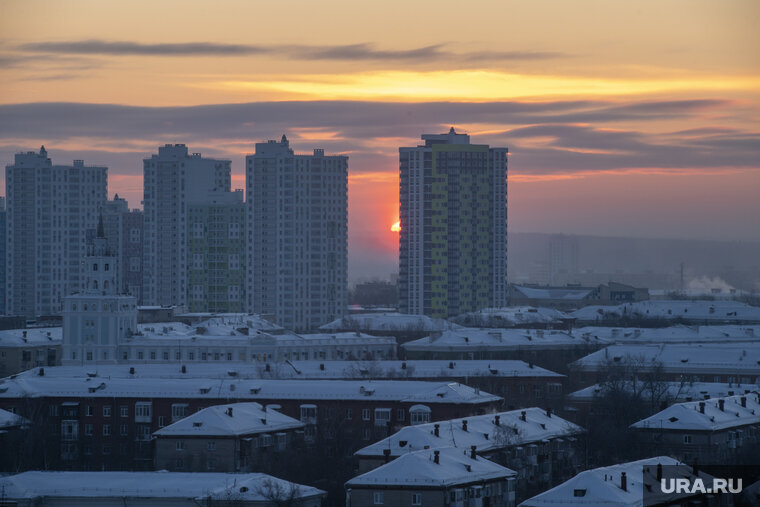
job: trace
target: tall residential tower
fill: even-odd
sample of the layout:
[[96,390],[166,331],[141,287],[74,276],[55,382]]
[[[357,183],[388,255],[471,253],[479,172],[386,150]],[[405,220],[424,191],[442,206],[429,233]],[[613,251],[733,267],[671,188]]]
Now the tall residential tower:
[[107,198],[107,167],[85,166],[83,160],[75,160],[72,166],[53,165],[43,146],[39,151],[16,154],[14,164],[6,166],[7,227],[6,278],[7,314],[22,315],[30,318],[61,313],[63,297],[84,288],[84,273],[83,260],[86,252],[87,230],[94,231],[97,225],[99,213]]
[[231,187],[230,161],[203,158],[200,153],[189,154],[185,144],[168,144],[159,148],[159,153],[144,160],[144,198],[143,279],[142,298],[144,304],[157,305],[185,305],[187,301],[188,285],[187,278],[188,266],[187,235],[189,206],[208,203],[209,193],[222,191],[229,192]]
[[424,144],[411,148],[400,147],[400,246],[399,303],[401,312],[439,317],[447,317],[484,308],[505,306],[507,294],[506,270],[507,264],[507,149],[471,144],[468,135],[456,133],[453,128],[447,134],[423,135]]
[[347,184],[348,162],[346,156],[325,156],[323,150],[315,149],[312,155],[295,155],[284,135],[281,140],[255,144],[256,153],[246,157],[247,213],[247,298],[249,311],[271,316],[281,326],[299,331],[313,329],[345,314],[347,301]]

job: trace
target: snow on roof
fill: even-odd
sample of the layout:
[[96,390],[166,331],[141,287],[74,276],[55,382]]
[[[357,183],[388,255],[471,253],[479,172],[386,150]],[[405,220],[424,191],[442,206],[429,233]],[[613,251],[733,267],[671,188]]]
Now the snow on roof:
[[0,429],[9,428],[19,426],[28,423],[28,420],[20,416],[6,410],[0,409]]
[[[664,388],[665,392],[663,394],[675,402],[698,400],[727,396],[738,394],[746,394],[760,389],[757,384],[716,383],[702,382],[693,382],[689,383],[675,382],[664,382],[659,388]],[[596,397],[604,395],[604,387],[598,384],[596,384],[572,393],[567,396],[570,401],[581,402],[592,402]],[[632,392],[635,388],[630,381],[624,386]]]
[[581,287],[532,287],[513,285],[514,289],[523,294],[526,298],[535,299],[558,299],[572,301],[577,301],[582,300],[590,295],[597,288]]
[[258,380],[240,379],[181,378],[161,379],[147,377],[125,378],[82,377],[72,378],[52,377],[46,376],[26,376],[0,380],[0,398],[37,397],[108,397],[161,398],[266,400],[279,399],[349,400],[364,399],[378,401],[390,401],[432,403],[477,404],[498,401],[500,397],[454,382],[429,382],[409,380],[286,380],[262,379]]
[[[361,457],[382,457],[384,450],[390,449],[392,457],[427,448],[454,447],[469,449],[474,445],[479,453],[555,438],[580,434],[585,430],[579,426],[537,407],[533,407],[494,414],[474,416],[404,427],[393,435],[361,449],[354,454]],[[434,434],[437,425],[439,437]],[[525,420],[521,419],[524,412]]]
[[[657,479],[657,464],[665,466],[682,465],[681,477],[695,477],[692,473],[692,468],[666,456],[661,456],[589,470],[580,473],[562,484],[520,503],[520,507],[554,507],[560,505],[581,505],[587,507],[635,506],[642,507],[644,491],[659,483]],[[667,505],[672,500],[679,498],[682,494],[674,494],[651,503]],[[621,473],[626,473],[626,490],[621,487]],[[710,476],[701,472],[699,476],[704,480]]]
[[570,365],[581,370],[595,370],[606,367],[611,363],[629,361],[639,362],[642,369],[648,366],[662,366],[665,372],[674,373],[733,373],[752,376],[751,382],[756,382],[755,377],[760,375],[760,343],[700,343],[702,344],[620,345],[612,345],[588,355],[574,362]]
[[[471,457],[470,450],[450,447],[423,450],[405,454],[394,460],[348,481],[345,485],[350,488],[360,486],[389,486],[394,485],[402,487],[428,486],[449,487],[468,484],[477,481],[499,480],[517,476],[516,472],[479,456]],[[436,452],[438,456],[438,463],[434,462]]]
[[520,307],[491,308],[485,309],[475,312],[471,312],[460,315],[453,320],[464,325],[480,327],[516,327],[524,325],[545,324],[561,323],[564,320],[572,319],[569,315],[556,309],[540,307],[524,306]]
[[718,300],[714,301],[662,300],[649,300],[613,306],[587,306],[571,313],[571,316],[581,321],[594,321],[609,318],[616,318],[624,316],[635,318],[668,319],[677,319],[707,321],[738,321],[753,321],[760,322],[760,307],[751,306],[741,302]]
[[132,497],[141,498],[171,498],[205,500],[211,498],[229,498],[249,501],[266,501],[266,489],[279,487],[289,492],[293,490],[299,498],[326,496],[325,492],[315,488],[296,484],[261,473],[239,474],[211,473],[181,473],[161,471],[151,472],[93,472],[32,471],[0,478],[0,488],[4,493],[4,499],[29,499],[46,497],[59,498],[63,497],[112,498]]
[[236,436],[275,432],[292,429],[302,428],[304,424],[297,420],[254,402],[219,405],[205,408],[155,432],[154,435],[163,437],[180,436]]
[[434,319],[429,316],[404,314],[393,312],[386,313],[376,313],[354,314],[337,319],[319,328],[325,330],[352,330],[356,329],[375,332],[382,331],[422,332],[427,331],[438,331],[460,327],[443,319]]
[[758,393],[753,393],[699,401],[686,402],[675,404],[645,419],[635,423],[630,427],[642,429],[697,431],[717,431],[760,423],[760,399]]
[[[136,363],[132,364],[99,364],[89,368],[76,365],[45,367],[45,376],[59,378],[84,378],[91,376],[106,378],[133,378],[138,377],[161,378],[194,378],[227,379],[232,377],[242,379],[301,379],[348,380],[364,378],[383,379],[415,379],[481,377],[549,377],[561,378],[565,376],[519,360],[382,360],[372,361],[307,360],[268,363],[270,371],[266,371],[266,363],[186,363],[184,374],[179,364]],[[34,368],[17,374],[17,378],[39,376],[39,368]],[[130,374],[130,368],[136,373]]]
[[445,331],[421,339],[410,341],[400,346],[409,351],[437,351],[442,352],[458,350],[467,350],[486,349],[490,351],[503,350],[516,350],[529,348],[537,350],[544,348],[548,349],[563,348],[588,345],[589,342],[581,338],[573,336],[564,331],[533,329],[500,329],[478,328],[461,328],[463,329]]
[[693,326],[677,325],[663,328],[634,328],[589,326],[575,329],[570,332],[575,336],[593,341],[612,343],[654,343],[679,342],[683,343],[700,342],[725,342],[756,341],[760,336],[760,326],[725,325],[721,326]]
[[23,347],[53,345],[62,345],[62,327],[45,327],[43,328],[12,329],[0,331],[0,348],[7,347]]

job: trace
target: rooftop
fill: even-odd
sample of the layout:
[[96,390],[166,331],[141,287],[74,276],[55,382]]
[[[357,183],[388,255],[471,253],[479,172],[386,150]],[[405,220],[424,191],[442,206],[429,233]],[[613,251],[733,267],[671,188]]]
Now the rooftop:
[[449,487],[468,484],[477,481],[496,480],[516,476],[516,472],[479,456],[471,457],[469,450],[451,447],[430,449],[407,453],[392,461],[346,482],[346,488],[366,486],[427,486]]
[[517,327],[526,325],[547,324],[557,324],[572,318],[567,314],[551,308],[524,306],[522,307],[492,308],[463,314],[453,319],[457,322],[463,325],[479,327]]
[[251,402],[220,405],[208,407],[163,428],[153,434],[161,437],[184,436],[192,437],[197,436],[237,436],[281,431],[301,428],[305,425],[297,420],[282,414],[270,408],[266,408],[259,404]]
[[[548,439],[577,435],[585,431],[581,427],[537,407],[533,407],[500,413],[468,417],[404,427],[393,435],[359,450],[354,454],[361,457],[382,457],[384,450],[390,449],[392,457],[428,448],[457,447],[468,449],[475,445],[478,452],[488,452],[502,448],[528,444]],[[438,425],[438,436],[434,435]]]
[[571,301],[580,301],[589,296],[597,288],[587,287],[533,287],[513,285],[513,289],[523,294],[525,298],[536,299],[549,299]]
[[12,329],[0,331],[0,348],[5,347],[23,347],[53,345],[62,345],[62,327],[45,327],[43,328]]
[[[665,391],[664,395],[674,402],[698,400],[728,396],[738,394],[744,394],[758,390],[760,387],[756,384],[748,384],[744,385],[723,383],[693,382],[689,383],[675,382],[664,382],[662,386],[658,386],[658,390],[663,387]],[[567,395],[570,401],[581,402],[592,402],[597,396],[601,396],[605,393],[603,386],[596,384]],[[625,386],[633,392],[634,386],[630,383]]]
[[428,337],[411,341],[400,346],[409,351],[434,351],[441,352],[459,350],[465,350],[488,349],[488,351],[522,349],[528,348],[537,350],[543,348],[549,349],[588,345],[592,341],[571,335],[563,331],[535,329],[500,329],[478,328],[462,328],[432,334]]
[[588,355],[574,362],[570,365],[581,370],[596,370],[617,362],[634,361],[642,368],[661,366],[667,372],[701,373],[705,374],[726,372],[752,376],[750,382],[755,382],[760,373],[760,343],[730,343],[718,344],[714,343],[692,344],[682,344],[612,345]]
[[[644,490],[651,490],[653,485],[657,484],[657,465],[669,466],[678,465],[679,477],[695,477],[692,473],[692,468],[666,456],[652,458],[584,471],[560,485],[521,503],[519,507],[555,507],[559,505],[581,505],[588,507],[634,506],[639,507],[644,505],[643,498]],[[690,496],[675,493],[652,503],[667,505],[669,500]],[[621,476],[625,473],[626,485],[623,489]],[[703,480],[710,477],[703,473],[698,474]]]
[[6,410],[0,409],[0,433],[4,429],[19,426],[26,423],[27,421],[26,419],[20,416]]
[[721,342],[757,341],[760,336],[760,326],[733,325],[711,326],[694,326],[677,325],[663,328],[637,328],[588,326],[572,330],[571,334],[580,338],[609,343],[654,343],[659,344],[664,343]]
[[675,404],[655,414],[632,425],[633,428],[644,429],[693,431],[717,431],[760,423],[760,395],[753,393],[699,401],[692,401]]
[[395,312],[369,313],[348,315],[324,325],[319,329],[336,331],[345,330],[360,330],[378,332],[386,331],[391,332],[413,332],[438,331],[460,327],[443,319],[434,319],[428,316],[403,314]]
[[571,313],[571,315],[581,321],[595,321],[610,318],[631,317],[629,318],[660,319],[674,320],[678,319],[698,321],[733,322],[760,322],[760,307],[751,306],[741,302],[721,300],[712,301],[664,300],[649,300],[613,306],[587,306]]
[[44,376],[25,375],[20,377],[0,380],[0,398],[41,397],[65,398],[70,397],[118,397],[212,399],[270,400],[274,399],[353,400],[396,401],[418,403],[477,404],[499,401],[500,397],[454,382],[437,382],[386,380],[253,380],[230,377],[226,379],[202,378],[178,378],[162,379],[140,376],[133,378],[109,378],[100,376],[68,378],[48,376],[46,369]]
[[121,498],[125,497],[148,498],[176,498],[201,500],[231,497],[247,501],[266,501],[266,490],[279,486],[287,491],[295,490],[300,498],[324,496],[325,492],[312,487],[295,484],[261,473],[244,474],[152,472],[53,472],[31,471],[16,475],[0,477],[0,487],[6,499],[27,499],[49,497]]

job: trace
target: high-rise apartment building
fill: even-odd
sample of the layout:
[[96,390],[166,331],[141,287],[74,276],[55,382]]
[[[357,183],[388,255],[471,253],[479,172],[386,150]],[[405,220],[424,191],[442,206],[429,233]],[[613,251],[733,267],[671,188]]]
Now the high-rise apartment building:
[[188,292],[187,307],[190,312],[237,313],[245,311],[245,210],[243,190],[237,190],[233,192],[217,192],[208,194],[208,203],[189,205],[188,230]]
[[109,200],[104,204],[103,216],[105,235],[109,250],[117,259],[116,264],[116,284],[118,288],[118,293],[128,294],[137,298],[138,304],[142,304],[142,294],[143,274],[142,270],[143,244],[143,212],[138,209],[130,210],[127,201],[116,194],[113,200]]
[[223,191],[229,192],[231,187],[230,170],[230,161],[204,158],[198,153],[189,154],[185,144],[166,145],[159,148],[159,153],[144,160],[144,172],[143,303],[153,305],[185,305],[188,291],[187,275],[188,271],[187,230],[188,211],[190,206],[208,202],[208,192]]
[[6,263],[6,219],[5,198],[0,196],[0,315],[5,315],[6,311],[6,269],[5,271]]
[[53,165],[43,146],[38,153],[32,152],[16,154],[14,164],[6,166],[7,228],[6,281],[7,313],[32,317],[59,314],[62,310],[62,298],[81,289],[84,283],[83,261],[86,251],[87,231],[96,229],[100,211],[107,198],[107,167],[85,166],[83,160],[75,160],[72,166]]
[[343,315],[346,311],[347,271],[347,183],[348,161],[346,156],[325,156],[323,150],[315,149],[312,155],[296,155],[284,135],[281,140],[255,144],[256,153],[246,157],[247,213],[247,298],[249,311],[271,316],[281,326],[299,331],[310,330]]
[[399,303],[401,312],[439,317],[447,317],[484,308],[505,306],[507,294],[506,270],[507,260],[507,149],[471,144],[468,135],[456,133],[453,128],[447,134],[423,135],[424,144],[414,147],[400,147],[400,246]]

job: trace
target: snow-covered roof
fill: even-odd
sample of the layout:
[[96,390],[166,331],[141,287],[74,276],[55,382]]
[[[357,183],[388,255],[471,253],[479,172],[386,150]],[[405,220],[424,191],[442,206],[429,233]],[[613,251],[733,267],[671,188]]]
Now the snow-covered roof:
[[760,337],[760,326],[734,325],[710,326],[693,326],[677,325],[663,328],[635,328],[590,326],[573,329],[570,333],[580,338],[609,343],[665,343],[720,342],[757,341]]
[[[675,382],[662,382],[655,388],[663,396],[674,402],[697,400],[743,394],[760,390],[760,386],[753,384],[694,382],[689,383]],[[568,395],[568,400],[576,402],[592,402],[596,397],[604,395],[604,387],[596,384],[572,393]],[[635,388],[632,382],[627,382],[624,386],[632,392]],[[647,389],[640,381],[637,389]]]
[[189,437],[200,436],[238,436],[281,431],[301,428],[305,425],[297,420],[254,402],[219,405],[208,407],[163,428],[155,432],[155,436],[166,437],[185,436]]
[[476,404],[498,401],[500,397],[454,382],[429,382],[409,380],[279,380],[267,379],[253,380],[230,377],[226,379],[182,378],[159,379],[142,376],[131,378],[78,377],[74,378],[51,377],[45,376],[27,376],[0,380],[0,398],[39,397],[103,397],[158,398],[270,400],[275,399],[355,400],[394,401],[419,403]]
[[[382,486],[417,487],[421,486],[442,488],[468,484],[478,481],[500,480],[515,476],[516,472],[479,456],[471,457],[470,450],[450,447],[422,450],[405,454],[394,460],[348,481],[346,487],[375,487]],[[438,463],[434,460],[438,453]]]
[[[404,427],[392,435],[380,441],[360,449],[354,454],[361,457],[382,457],[384,450],[390,449],[392,457],[427,448],[456,447],[470,449],[474,445],[479,453],[485,453],[499,449],[538,442],[543,440],[580,434],[585,430],[579,426],[537,407],[533,407],[494,414],[474,416]],[[438,425],[438,437],[434,434]]]
[[[300,361],[270,362],[268,372],[265,363],[186,363],[184,374],[179,364],[136,363],[132,364],[101,364],[91,367],[71,365],[44,368],[45,376],[59,378],[84,378],[97,375],[102,378],[201,378],[228,379],[232,377],[243,379],[303,379],[348,380],[364,378],[383,379],[415,379],[481,377],[552,377],[561,378],[565,376],[519,360],[385,360],[371,361],[306,360]],[[40,368],[34,368],[17,374],[16,378],[37,377]],[[134,373],[130,373],[130,368],[134,368]]]
[[600,306],[596,305],[588,306],[572,312],[571,316],[576,318],[580,321],[595,321],[610,318],[617,318],[625,316],[632,318],[659,319],[677,319],[701,321],[732,322],[745,322],[749,321],[760,322],[760,307],[751,306],[741,302],[720,300],[713,301],[663,300],[649,300],[613,306]]
[[61,498],[116,498],[131,497],[138,498],[191,499],[200,500],[226,498],[247,501],[268,501],[265,492],[269,489],[279,488],[287,492],[293,491],[298,498],[323,497],[327,493],[315,488],[296,484],[261,473],[239,474],[211,473],[182,473],[161,471],[149,472],[113,472],[32,471],[0,478],[0,487],[6,499]]
[[754,424],[760,424],[760,402],[758,393],[752,393],[698,401],[686,402],[675,404],[645,419],[635,423],[630,427],[642,429],[693,431],[719,431]]
[[756,377],[760,375],[760,343],[702,343],[696,344],[627,345],[612,345],[588,355],[572,363],[571,367],[583,370],[596,370],[607,367],[610,363],[634,361],[644,370],[649,366],[662,366],[665,372],[672,373],[705,374],[720,373],[752,376],[750,382],[756,382]]
[[548,349],[563,348],[588,345],[591,341],[570,335],[564,331],[535,329],[515,329],[464,328],[432,334],[428,337],[411,341],[401,345],[406,351],[428,351],[443,352],[460,350],[467,351],[486,349],[490,351],[530,349],[535,350],[544,348]]
[[579,301],[589,296],[597,288],[583,287],[533,287],[513,285],[513,289],[523,294],[525,298],[536,299],[548,299],[572,301]]
[[[580,473],[562,484],[520,503],[520,507],[555,507],[561,505],[580,505],[587,507],[631,506],[640,507],[644,505],[644,491],[651,489],[658,495],[657,501],[652,503],[667,505],[669,500],[690,496],[685,494],[674,494],[666,496],[654,491],[659,491],[657,476],[657,464],[665,466],[681,465],[679,477],[694,478],[691,467],[685,465],[670,457],[662,456],[588,470]],[[624,472],[626,476],[626,489],[621,488],[621,476]],[[699,476],[704,480],[710,476],[700,472]]]
[[22,425],[28,423],[28,420],[18,415],[0,408],[0,430],[7,428],[10,428]]
[[24,347],[35,346],[58,345],[62,344],[62,327],[45,327],[41,328],[13,329],[0,331],[0,348],[9,347]]
[[325,330],[360,330],[376,332],[388,331],[412,332],[438,331],[460,327],[443,319],[434,319],[429,316],[404,314],[393,312],[385,313],[369,313],[349,315],[335,320],[319,328]]
[[474,312],[467,313],[457,316],[454,321],[464,325],[479,327],[517,327],[526,325],[547,324],[553,324],[560,323],[565,320],[572,319],[568,314],[552,308],[525,306],[519,307],[489,308]]

